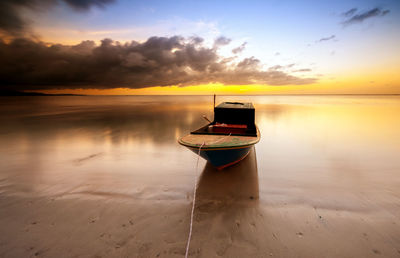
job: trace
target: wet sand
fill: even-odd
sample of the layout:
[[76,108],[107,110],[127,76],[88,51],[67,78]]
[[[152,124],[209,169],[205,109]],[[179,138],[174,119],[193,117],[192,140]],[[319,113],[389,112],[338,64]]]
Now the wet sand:
[[217,171],[202,159],[196,172],[196,155],[176,143],[176,138],[202,124],[202,113],[212,117],[207,99],[197,98],[185,101],[177,97],[155,99],[150,97],[101,98],[91,101],[84,98],[29,98],[24,100],[9,98],[2,102],[0,117],[1,158],[0,181],[0,257],[180,257],[184,255],[188,232],[194,179],[198,176],[198,185],[193,234],[190,250],[190,257],[400,257],[400,98],[338,98],[252,97],[257,109],[257,121],[262,133],[262,140],[244,161],[223,171]]

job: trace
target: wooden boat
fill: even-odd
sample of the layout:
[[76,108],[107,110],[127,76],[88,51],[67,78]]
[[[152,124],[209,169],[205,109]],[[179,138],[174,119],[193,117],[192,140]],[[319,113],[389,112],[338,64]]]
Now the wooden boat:
[[178,140],[181,145],[185,146],[208,161],[218,169],[220,170],[237,163],[244,159],[249,153],[252,146],[260,141],[260,133],[255,123],[255,110],[252,103],[228,102],[224,102],[214,108],[214,121],[194,131]]

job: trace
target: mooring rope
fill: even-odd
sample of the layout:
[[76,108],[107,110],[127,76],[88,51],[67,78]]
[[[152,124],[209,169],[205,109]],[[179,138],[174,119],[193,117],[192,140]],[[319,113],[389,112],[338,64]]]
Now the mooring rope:
[[[193,222],[195,205],[197,188],[197,178],[198,166],[200,155],[201,150],[204,145],[206,145],[206,143],[204,141],[199,148],[197,160],[196,165],[196,173],[194,185],[193,195],[193,199],[191,212],[190,225],[189,233],[186,247],[185,258],[189,257],[188,256],[191,238],[192,234]],[[211,144],[214,144],[222,140],[227,138],[227,137],[231,136],[231,132],[230,134],[216,141],[211,143]],[[210,143],[208,144],[209,146],[210,144]]]
[[195,203],[196,199],[197,183],[197,178],[198,166],[200,155],[201,148],[205,145],[205,142],[203,142],[199,149],[198,154],[196,165],[196,173],[194,185],[193,198],[192,207],[191,212],[190,225],[189,233],[186,247],[185,258],[189,257],[188,256],[190,244],[192,233],[193,222]]

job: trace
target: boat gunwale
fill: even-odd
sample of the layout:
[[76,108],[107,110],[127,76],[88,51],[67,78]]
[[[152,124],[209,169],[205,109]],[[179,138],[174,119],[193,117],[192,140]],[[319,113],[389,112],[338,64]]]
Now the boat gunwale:
[[[221,146],[215,145],[209,145],[209,146],[201,144],[192,144],[184,142],[182,140],[185,136],[178,139],[178,143],[186,147],[194,149],[198,149],[201,147],[202,150],[220,150],[239,149],[249,147],[258,143],[259,142],[261,137],[260,134],[258,127],[256,125],[257,131],[257,136],[241,136],[235,135],[232,137],[245,137],[247,138],[252,137],[256,138],[253,142],[244,144],[232,144],[231,146],[227,145],[219,145]],[[201,134],[193,134],[191,135],[201,136]],[[232,135],[225,135],[225,137],[229,137]],[[221,135],[214,135],[217,136],[223,136]],[[209,135],[213,135],[211,134],[206,134]]]
[[226,150],[239,149],[248,148],[256,144],[257,142],[251,144],[239,146],[225,147],[227,146],[216,147],[201,147],[202,146],[200,145],[196,146],[192,146],[186,145],[180,142],[178,142],[182,145],[188,148],[198,150],[200,147],[202,151],[209,151]]

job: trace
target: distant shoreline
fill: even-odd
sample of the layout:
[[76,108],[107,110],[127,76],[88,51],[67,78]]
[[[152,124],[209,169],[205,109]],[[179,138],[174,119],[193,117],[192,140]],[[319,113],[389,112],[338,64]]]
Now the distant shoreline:
[[19,91],[7,90],[5,91],[0,91],[0,96],[38,96],[86,96],[88,95],[78,94],[51,94],[35,92],[29,92]]
[[[20,91],[6,90],[4,91],[0,91],[0,97],[3,96],[212,96],[213,94],[190,95],[190,94],[165,95],[161,94],[147,95],[143,94],[131,95],[98,95],[76,94],[52,94],[36,92],[30,92]],[[400,93],[396,93],[392,94],[225,94],[217,94],[217,96],[400,96]]]

